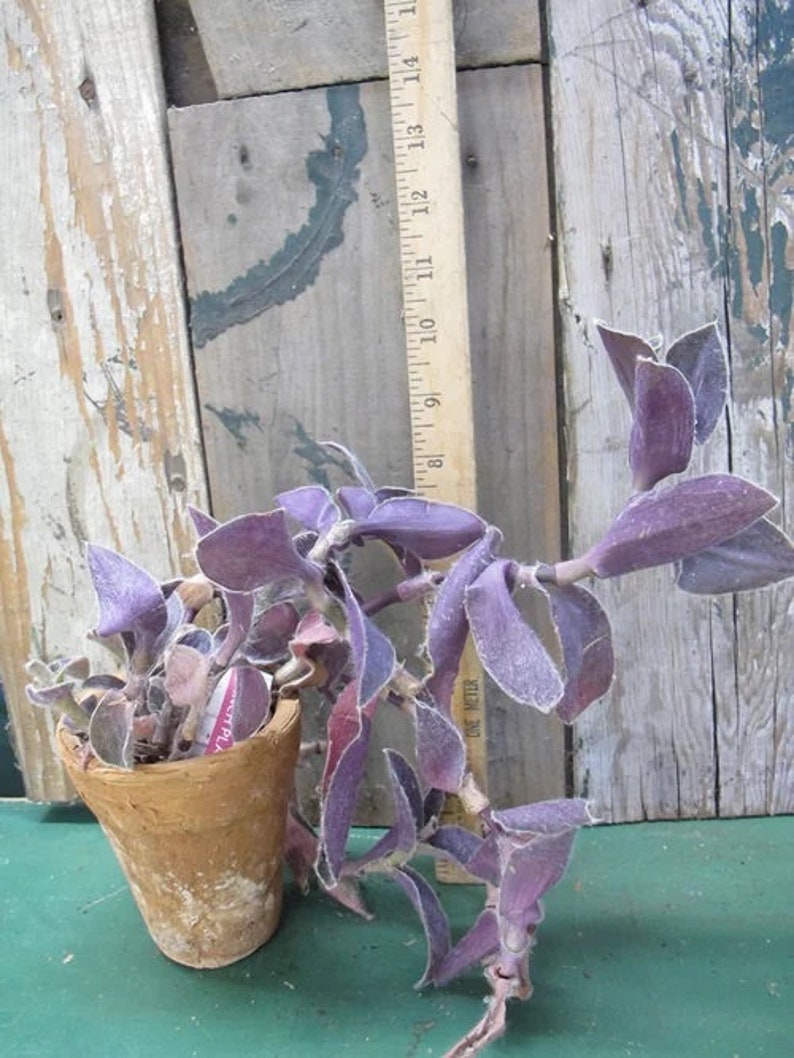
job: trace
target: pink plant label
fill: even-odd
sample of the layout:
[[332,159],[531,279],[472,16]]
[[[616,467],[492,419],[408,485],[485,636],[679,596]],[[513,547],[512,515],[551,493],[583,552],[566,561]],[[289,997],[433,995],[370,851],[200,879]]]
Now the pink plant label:
[[204,751],[204,755],[212,754],[231,747],[234,741],[232,734],[232,710],[236,692],[237,676],[237,670],[231,669],[218,683],[207,707],[206,722],[207,727],[212,724]]

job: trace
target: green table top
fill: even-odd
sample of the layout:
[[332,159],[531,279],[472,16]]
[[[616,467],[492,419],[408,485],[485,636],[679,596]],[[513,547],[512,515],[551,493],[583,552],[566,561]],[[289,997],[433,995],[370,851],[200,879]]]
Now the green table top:
[[[475,970],[443,989],[417,992],[411,987],[424,968],[424,943],[413,912],[399,890],[383,879],[366,883],[367,898],[378,919],[366,924],[317,893],[304,898],[288,887],[282,924],[275,938],[257,953],[229,969],[190,971],[160,956],[145,930],[119,868],[98,826],[80,809],[50,808],[10,800],[0,803],[0,1051],[9,1058],[124,1058],[306,1058],[318,1055],[406,1058],[441,1055],[481,1016],[485,985]],[[794,1056],[794,817],[602,827],[581,833],[569,872],[549,897],[533,960],[534,998],[510,1005],[508,1033],[487,1054],[539,1058],[668,1058]],[[462,932],[480,904],[477,888],[444,886],[454,931]],[[373,835],[358,830],[352,840],[361,851]]]

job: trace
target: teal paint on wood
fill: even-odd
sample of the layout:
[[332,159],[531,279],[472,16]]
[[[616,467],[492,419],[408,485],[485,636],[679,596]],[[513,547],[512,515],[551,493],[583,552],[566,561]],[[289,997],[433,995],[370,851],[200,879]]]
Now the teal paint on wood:
[[[49,810],[21,802],[0,804],[0,827],[4,880],[0,893],[0,919],[13,930],[14,942],[0,947],[0,1026],[5,1054],[43,1058],[79,1053],[81,1058],[192,1058],[313,1058],[318,1054],[396,1058],[419,1054],[439,1057],[482,1014],[483,981],[474,970],[445,989],[416,991],[411,987],[425,967],[424,944],[415,914],[395,886],[383,878],[366,881],[367,899],[377,918],[368,924],[314,892],[306,898],[287,886],[284,919],[273,941],[246,960],[221,970],[191,971],[163,958],[150,941],[103,833],[81,810]],[[757,1055],[778,1058],[790,1054],[794,995],[794,915],[791,908],[790,866],[794,852],[794,818],[647,824],[597,828],[579,835],[569,873],[549,895],[532,962],[533,999],[508,1006],[508,1035],[491,1049],[502,1058],[588,1058]],[[483,897],[476,887],[446,886],[442,893],[457,938],[471,920]],[[350,850],[360,855],[377,834],[358,830]]]
[[[191,303],[190,325],[195,347],[201,347],[234,325],[246,323],[272,307],[295,299],[318,278],[323,257],[344,241],[343,221],[346,210],[358,197],[355,186],[359,178],[359,164],[367,152],[366,124],[357,85],[340,85],[328,89],[326,95],[331,124],[329,133],[323,138],[324,148],[310,153],[306,161],[307,176],[315,188],[315,199],[305,223],[298,232],[288,234],[282,247],[267,261],[259,261],[243,274],[234,278],[223,291],[199,293]],[[241,166],[251,165],[244,151],[241,147]]]

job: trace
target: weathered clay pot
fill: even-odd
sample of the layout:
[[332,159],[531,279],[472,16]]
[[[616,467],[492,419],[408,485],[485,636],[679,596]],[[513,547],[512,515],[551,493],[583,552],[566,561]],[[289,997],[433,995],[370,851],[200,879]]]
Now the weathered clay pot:
[[282,899],[282,867],[286,814],[300,738],[300,721],[298,700],[283,700],[263,732],[222,752],[182,761],[140,765],[128,772],[91,761],[85,769],[81,763],[80,740],[61,724],[57,730],[58,747],[75,788],[99,820],[119,860],[152,938],[164,954],[181,964],[197,968],[221,967],[247,956],[268,940],[278,924]]

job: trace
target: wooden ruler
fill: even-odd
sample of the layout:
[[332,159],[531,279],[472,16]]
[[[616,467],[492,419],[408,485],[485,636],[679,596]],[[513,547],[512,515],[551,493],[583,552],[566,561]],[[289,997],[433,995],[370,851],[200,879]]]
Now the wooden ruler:
[[[384,0],[398,208],[415,489],[428,497],[475,508],[477,498],[460,151],[459,145],[452,0]],[[482,788],[486,788],[487,760],[482,668],[470,642],[463,659],[453,699],[453,713],[464,734],[471,769]],[[464,822],[462,807],[454,797],[446,816]],[[461,880],[445,869],[439,876],[448,881]]]

